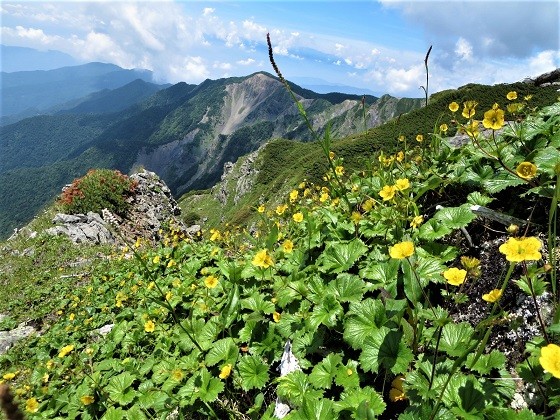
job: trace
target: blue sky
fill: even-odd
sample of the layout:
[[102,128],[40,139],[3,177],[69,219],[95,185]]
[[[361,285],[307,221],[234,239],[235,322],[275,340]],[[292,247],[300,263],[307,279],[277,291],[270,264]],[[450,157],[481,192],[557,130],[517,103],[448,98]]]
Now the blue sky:
[[518,81],[560,67],[560,6],[558,0],[534,1],[400,1],[396,0],[362,1],[180,1],[115,1],[1,2],[1,44],[65,52],[80,62],[98,61],[110,62],[126,68],[146,68],[153,71],[157,81],[198,83],[206,79],[245,75],[262,70],[272,72],[266,49],[266,33],[270,32],[277,63],[285,77],[291,80],[319,84],[323,81],[357,87],[364,90],[401,96],[421,97],[424,93],[419,87],[425,83],[423,59],[429,46],[433,45],[430,61],[430,90],[434,92],[472,82],[490,84]]

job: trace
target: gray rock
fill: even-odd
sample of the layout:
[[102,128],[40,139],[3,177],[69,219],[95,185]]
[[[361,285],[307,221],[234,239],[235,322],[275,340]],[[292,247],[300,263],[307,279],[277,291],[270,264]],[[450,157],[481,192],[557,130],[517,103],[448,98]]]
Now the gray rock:
[[18,341],[31,335],[37,332],[32,326],[28,326],[24,323],[20,323],[16,328],[9,331],[0,331],[0,355],[6,353],[9,349],[14,344]]

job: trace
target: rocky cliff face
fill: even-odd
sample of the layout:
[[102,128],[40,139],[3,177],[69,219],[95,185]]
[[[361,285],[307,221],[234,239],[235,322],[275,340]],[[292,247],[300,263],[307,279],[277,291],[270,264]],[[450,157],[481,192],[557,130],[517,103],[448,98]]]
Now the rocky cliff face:
[[[292,138],[301,142],[312,138],[299,114],[296,106],[282,84],[276,78],[264,73],[258,73],[241,80],[224,84],[216,102],[207,104],[205,112],[197,114],[197,118],[180,137],[155,147],[145,147],[140,150],[135,165],[145,167],[160,174],[178,195],[189,189],[207,188],[219,181],[225,162],[235,162],[240,156],[253,152],[272,138]],[[303,104],[315,130],[320,133],[330,124],[332,136],[342,137],[364,129],[360,100],[348,99],[333,104],[324,97],[308,98],[296,94],[297,99]],[[366,126],[371,128],[412,109],[420,107],[422,101],[414,99],[406,103],[399,99],[386,96],[381,103],[375,102],[366,105]],[[193,114],[177,114],[173,120],[193,118]]]

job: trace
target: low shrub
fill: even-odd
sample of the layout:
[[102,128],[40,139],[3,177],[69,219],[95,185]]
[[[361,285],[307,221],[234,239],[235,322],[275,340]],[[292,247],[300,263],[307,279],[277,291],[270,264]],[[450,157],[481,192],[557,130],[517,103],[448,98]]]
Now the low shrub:
[[117,170],[103,169],[95,169],[89,171],[85,176],[75,180],[66,188],[65,188],[58,201],[65,213],[74,214],[91,212],[100,212],[104,207],[118,215],[123,216],[127,210],[128,204],[126,199],[132,195],[136,187],[136,183],[127,176]]

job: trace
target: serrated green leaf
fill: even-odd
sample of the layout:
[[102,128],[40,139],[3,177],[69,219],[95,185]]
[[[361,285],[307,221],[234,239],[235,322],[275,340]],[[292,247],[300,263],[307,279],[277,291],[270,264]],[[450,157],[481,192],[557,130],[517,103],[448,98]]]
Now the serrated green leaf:
[[241,300],[241,307],[260,313],[267,314],[271,314],[275,311],[275,307],[273,303],[265,299],[263,295],[259,293],[255,293],[247,298]]
[[323,359],[320,363],[315,366],[309,376],[309,378],[312,383],[314,387],[320,388],[324,388],[328,389],[330,388],[338,370],[338,368],[342,361],[342,357],[338,354],[331,353]]
[[422,225],[420,227],[418,233],[418,237],[422,239],[429,240],[433,240],[438,239],[452,232],[451,228],[441,223],[442,222],[433,218],[427,221]]
[[378,372],[380,367],[389,370],[395,374],[405,373],[409,365],[412,361],[414,357],[411,350],[402,340],[403,335],[402,331],[393,330],[383,327],[365,339],[360,357],[361,366],[365,371]]
[[143,408],[148,409],[153,409],[159,412],[165,409],[170,397],[164,392],[156,389],[152,389],[142,393],[139,396],[138,402]]
[[448,207],[438,210],[433,217],[433,218],[441,223],[447,227],[451,229],[458,229],[466,226],[477,216],[470,209],[470,205],[463,205],[458,207]]
[[488,193],[493,194],[497,193],[509,187],[521,185],[525,183],[525,181],[505,171],[502,171],[495,174],[494,178],[483,180],[482,185]]
[[337,276],[337,278],[329,283],[329,288],[332,290],[338,301],[343,302],[359,301],[362,297],[364,292],[365,284],[363,280],[357,276],[347,273],[342,273]]
[[520,410],[510,408],[498,407],[488,407],[484,412],[484,418],[487,420],[544,420],[544,417],[536,414],[532,411],[528,409],[524,409]]
[[337,370],[335,379],[335,383],[340,386],[344,387],[346,389],[355,388],[359,387],[360,381],[358,369],[358,362],[353,360],[349,360],[346,365],[340,365]]
[[127,410],[126,416],[128,420],[147,420],[148,418],[145,413],[147,409],[146,405],[142,404],[135,404],[134,406],[128,409]]
[[224,383],[220,379],[213,377],[209,371],[204,368],[200,372],[195,381],[195,386],[198,390],[197,396],[203,401],[208,402],[213,402],[224,389]]
[[494,201],[494,198],[491,198],[485,195],[478,191],[474,191],[476,192],[469,193],[467,197],[467,203],[471,204],[472,205],[476,205],[485,206],[491,202]]
[[309,324],[312,330],[316,329],[320,325],[322,324],[328,327],[334,327],[336,324],[339,318],[343,313],[343,308],[333,295],[327,294],[322,300],[322,302],[314,307],[309,319]]
[[126,414],[124,410],[120,408],[111,407],[110,406],[101,418],[101,420],[121,420],[126,418]]
[[396,297],[397,293],[397,276],[400,265],[400,261],[395,259],[390,259],[388,261],[376,264],[368,264],[364,269],[360,270],[360,276],[365,279],[372,280],[375,286],[384,288],[391,296]]
[[349,270],[356,262],[356,261],[366,253],[368,249],[361,240],[357,238],[347,242],[337,241],[328,242],[324,251],[319,258],[317,262],[318,268],[322,272],[338,273]]
[[234,339],[229,337],[215,341],[212,347],[209,351],[206,357],[205,361],[208,366],[213,366],[217,364],[222,361],[225,363],[235,364],[237,358],[239,353],[238,347]]
[[367,414],[370,410],[376,417],[385,411],[386,405],[381,396],[372,387],[366,386],[367,387],[354,389],[347,391],[345,391],[341,394],[340,401],[336,403],[337,411],[348,411],[355,414],[356,418],[360,418],[364,419],[368,418]]
[[306,399],[304,402],[302,408],[297,413],[301,415],[300,420],[329,420],[333,419],[335,414],[334,409],[334,405],[332,401],[327,399],[322,398],[320,399]]
[[451,356],[457,357],[462,355],[465,351],[465,349],[472,345],[473,335],[473,329],[468,323],[461,323],[457,324],[449,323],[443,327],[443,331],[441,337],[440,346],[439,348]]
[[551,146],[549,146],[544,149],[540,150],[535,157],[533,162],[537,167],[537,175],[541,173],[545,173],[550,176],[555,176],[555,168],[560,162],[560,150]]
[[129,404],[135,398],[136,392],[130,388],[135,379],[135,378],[130,372],[124,372],[120,374],[111,378],[108,384],[105,388],[105,390],[109,395],[112,400],[123,406]]
[[343,337],[355,350],[361,348],[366,338],[374,333],[387,322],[386,312],[381,300],[376,300],[367,298],[361,302],[351,304],[350,309],[346,314],[344,324],[344,330]]
[[473,366],[472,363],[476,355],[472,353],[467,356],[466,362],[466,366],[475,371],[481,374],[488,374],[494,369],[499,369],[503,368],[505,363],[506,359],[505,355],[499,351],[494,350],[490,353],[481,355]]
[[297,370],[279,378],[278,380],[277,395],[296,406],[301,406],[306,399],[320,399],[323,395],[322,391],[314,389],[309,380],[308,376],[299,370]]
[[241,387],[246,391],[255,388],[261,388],[269,381],[268,365],[266,364],[258,357],[249,355],[241,357],[238,362],[236,367],[240,377],[241,377]]

